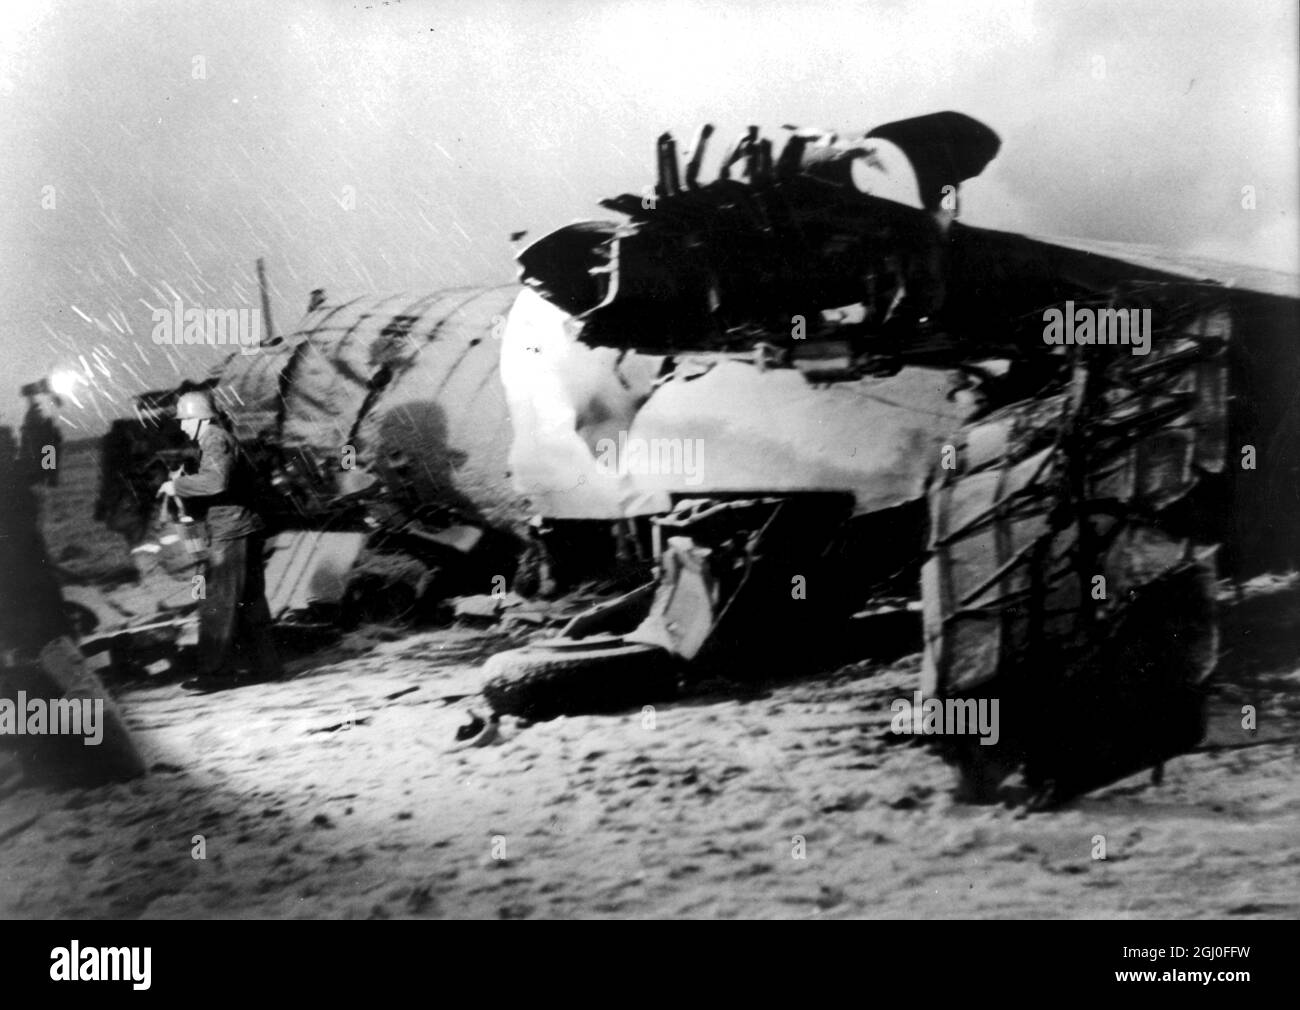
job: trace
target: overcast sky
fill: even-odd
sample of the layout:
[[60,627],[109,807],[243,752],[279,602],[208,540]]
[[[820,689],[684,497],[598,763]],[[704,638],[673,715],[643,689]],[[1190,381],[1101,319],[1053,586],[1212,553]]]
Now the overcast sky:
[[[1,6],[0,71],[0,415],[12,425],[22,416],[17,386],[87,356],[102,389],[64,417],[88,434],[125,410],[129,393],[207,373],[213,353],[183,346],[167,357],[152,343],[150,310],[180,293],[189,308],[256,306],[255,258],[267,260],[275,325],[283,332],[299,321],[313,286],[344,294],[432,291],[442,286],[513,279],[510,232],[530,228],[530,237],[576,218],[608,216],[595,201],[653,182],[654,138],[667,128],[685,145],[700,122],[716,123],[721,147],[752,122],[779,139],[781,123],[833,127],[845,134],[908,115],[953,108],[983,119],[1002,136],[1002,151],[983,176],[964,187],[963,220],[990,227],[1150,243],[1292,270],[1300,269],[1297,233],[1297,7],[1294,0],[1057,2],[636,2],[297,0],[85,0]],[[1254,186],[1256,208],[1242,208],[1244,186]]]

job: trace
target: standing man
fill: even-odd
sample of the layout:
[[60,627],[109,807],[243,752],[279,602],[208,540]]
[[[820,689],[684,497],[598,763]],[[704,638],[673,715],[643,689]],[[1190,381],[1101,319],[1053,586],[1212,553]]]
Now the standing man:
[[201,454],[196,474],[177,475],[160,487],[159,495],[172,495],[188,501],[196,519],[206,518],[210,543],[201,600],[197,676],[182,685],[188,689],[204,692],[280,678],[282,672],[271,636],[271,618],[266,600],[263,565],[264,523],[254,508],[252,468],[232,433],[222,425],[207,391],[191,391],[178,397],[176,412],[184,434],[199,445]]

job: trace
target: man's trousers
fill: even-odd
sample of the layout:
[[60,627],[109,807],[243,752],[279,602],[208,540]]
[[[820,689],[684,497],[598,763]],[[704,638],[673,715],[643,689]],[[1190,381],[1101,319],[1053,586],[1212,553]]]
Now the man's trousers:
[[204,596],[201,601],[199,618],[198,674],[203,677],[246,675],[269,679],[279,678],[281,669],[271,634],[271,617],[266,599],[263,563],[264,537],[256,536],[211,542],[205,574]]

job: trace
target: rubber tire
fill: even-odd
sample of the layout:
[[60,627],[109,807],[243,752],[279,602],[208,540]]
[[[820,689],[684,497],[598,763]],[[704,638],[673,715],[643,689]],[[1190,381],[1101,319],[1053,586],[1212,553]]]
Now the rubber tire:
[[662,649],[642,644],[628,644],[609,648],[561,652],[523,647],[491,656],[484,668],[488,678],[482,692],[494,711],[536,721],[567,715],[622,711],[673,697],[677,683],[677,663],[673,656]]

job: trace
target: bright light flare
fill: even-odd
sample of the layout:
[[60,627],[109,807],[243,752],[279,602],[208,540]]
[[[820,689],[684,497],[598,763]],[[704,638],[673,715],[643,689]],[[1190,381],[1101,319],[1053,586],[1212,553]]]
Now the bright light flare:
[[79,386],[85,383],[85,379],[79,372],[65,368],[58,368],[53,371],[49,378],[49,389],[59,397],[68,399],[80,406],[76,396],[76,392]]

